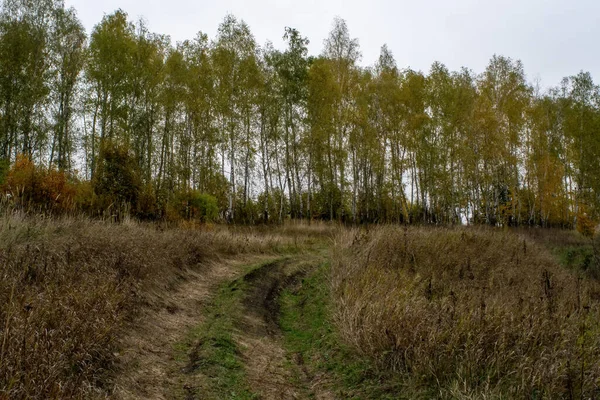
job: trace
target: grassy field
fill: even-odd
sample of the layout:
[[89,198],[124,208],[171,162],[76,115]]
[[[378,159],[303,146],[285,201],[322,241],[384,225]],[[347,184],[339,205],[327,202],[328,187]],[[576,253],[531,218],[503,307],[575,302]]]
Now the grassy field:
[[[132,222],[113,224],[81,218],[43,219],[10,214],[0,217],[0,398],[103,398],[114,395],[114,378],[126,364],[118,364],[123,351],[121,338],[132,333],[153,310],[185,311],[165,302],[165,295],[194,284],[191,277],[220,276],[223,281],[202,283],[212,292],[201,309],[189,314],[200,321],[177,335],[163,357],[171,374],[168,394],[181,399],[220,398],[277,398],[283,391],[299,398],[414,399],[491,399],[598,398],[600,394],[600,288],[597,243],[574,232],[553,230],[498,230],[487,228],[378,227],[370,229],[349,229],[323,224],[288,224],[281,227],[170,227]],[[209,269],[227,266],[229,273],[209,275]],[[265,262],[243,264],[253,259]]]
[[316,224],[308,228],[298,224],[275,228],[235,228],[213,227],[209,230],[190,230],[135,223],[113,224],[81,218],[45,219],[10,214],[0,218],[0,398],[76,398],[103,397],[112,390],[108,385],[117,360],[119,337],[136,323],[141,309],[159,307],[161,294],[175,289],[186,280],[190,270],[201,274],[208,264],[246,254],[286,254],[296,252],[313,242],[330,228]]
[[367,233],[357,230],[344,232],[337,240],[332,258],[331,290],[335,309],[332,318],[344,344],[371,361],[376,369],[402,384],[405,398],[597,398],[600,394],[600,283],[582,271],[564,268],[557,257],[539,241],[515,232],[486,229],[406,228],[381,227]]

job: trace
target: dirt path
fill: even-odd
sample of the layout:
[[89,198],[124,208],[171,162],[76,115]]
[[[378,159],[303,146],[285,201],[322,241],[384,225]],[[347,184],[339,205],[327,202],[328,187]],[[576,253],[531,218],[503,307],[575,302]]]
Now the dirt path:
[[246,367],[247,378],[251,387],[262,399],[297,399],[306,397],[306,390],[297,378],[293,369],[286,365],[286,353],[282,346],[278,323],[279,313],[278,297],[282,289],[300,279],[310,265],[302,265],[287,259],[286,261],[266,266],[255,271],[244,278],[251,286],[244,300],[245,316],[241,322],[243,334],[238,335],[237,340],[241,345]]
[[[175,347],[186,340],[186,335],[208,320],[209,325],[221,315],[207,315],[206,305],[213,299],[220,287],[230,282],[232,293],[240,287],[239,302],[234,305],[239,315],[232,324],[231,335],[238,357],[243,365],[243,377],[252,393],[251,398],[269,399],[302,399],[306,398],[327,399],[333,398],[318,378],[310,375],[299,359],[286,353],[279,324],[279,294],[286,288],[301,284],[302,278],[308,271],[319,266],[325,258],[319,254],[307,254],[281,259],[252,259],[215,265],[200,275],[195,275],[175,292],[162,299],[163,307],[147,313],[142,319],[143,323],[124,342],[124,348],[131,349],[120,356],[122,375],[118,377],[115,383],[114,397],[118,399],[164,399],[181,398],[186,400],[212,398],[205,389],[206,382],[222,379],[211,375],[215,372],[204,370],[198,366],[207,360],[204,354],[198,355],[198,349],[187,349],[186,360],[177,360]],[[245,267],[261,262],[261,266],[244,275]],[[223,393],[216,398],[246,398],[235,394]]]
[[117,376],[114,383],[113,397],[117,399],[172,399],[172,393],[177,391],[181,381],[180,367],[174,357],[174,347],[183,341],[188,331],[204,321],[204,308],[219,285],[237,278],[243,273],[243,267],[270,259],[264,257],[251,257],[208,265],[202,273],[189,272],[188,280],[179,286],[176,291],[163,293],[157,300],[157,306],[144,311],[144,315],[139,318],[140,323],[122,342],[123,353],[119,355],[119,370],[123,372]]
[[236,339],[242,345],[248,382],[260,399],[301,399],[306,398],[327,399],[334,398],[314,376],[310,375],[297,358],[288,356],[283,348],[282,337],[279,327],[279,295],[284,289],[301,284],[302,278],[313,268],[317,268],[324,260],[319,256],[302,256],[265,266],[243,277],[251,285],[244,300],[245,312],[241,332]]

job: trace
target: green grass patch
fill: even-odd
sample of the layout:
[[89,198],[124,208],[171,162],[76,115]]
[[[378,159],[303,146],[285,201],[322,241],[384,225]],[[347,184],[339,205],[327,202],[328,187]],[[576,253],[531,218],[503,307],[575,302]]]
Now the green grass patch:
[[329,263],[315,269],[304,278],[301,286],[285,290],[280,298],[281,312],[280,324],[284,335],[284,344],[290,358],[303,363],[309,374],[325,373],[330,378],[335,397],[354,399],[398,399],[400,382],[385,374],[378,372],[369,360],[355,353],[341,342],[332,321],[332,308],[328,276],[330,269]]
[[[207,318],[204,323],[190,330],[185,340],[177,344],[174,349],[175,357],[180,365],[185,365],[184,370],[190,378],[188,383],[184,387],[184,392],[177,395],[189,398],[216,399],[230,399],[245,400],[258,398],[247,383],[242,354],[234,339],[234,335],[239,329],[236,323],[242,316],[244,308],[242,302],[248,286],[243,277],[221,286],[212,302],[207,307],[206,312]],[[265,264],[260,264],[248,268],[244,276]]]
[[587,275],[594,278],[600,278],[600,265],[598,265],[595,256],[593,247],[590,243],[589,245],[576,245],[556,247],[552,249],[553,253],[564,267],[576,272],[582,272]]

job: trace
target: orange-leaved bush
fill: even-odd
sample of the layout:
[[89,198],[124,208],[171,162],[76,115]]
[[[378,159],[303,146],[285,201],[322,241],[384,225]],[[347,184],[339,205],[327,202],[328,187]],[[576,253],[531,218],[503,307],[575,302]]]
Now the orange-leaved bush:
[[7,174],[1,191],[10,198],[12,204],[26,211],[39,211],[60,214],[74,210],[75,206],[74,199],[76,192],[75,184],[66,172],[57,170],[53,167],[47,168],[35,165],[29,157],[23,155],[19,155]]

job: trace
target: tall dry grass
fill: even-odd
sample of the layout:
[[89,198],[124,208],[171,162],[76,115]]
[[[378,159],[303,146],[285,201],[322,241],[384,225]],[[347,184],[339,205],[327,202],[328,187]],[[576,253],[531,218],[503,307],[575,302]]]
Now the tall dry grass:
[[561,268],[546,249],[513,232],[488,229],[401,228],[381,227],[367,233],[356,230],[342,233],[334,246],[332,273],[333,293],[336,305],[335,319],[344,340],[358,351],[372,359],[387,379],[398,380],[406,387],[405,398],[504,398],[508,399],[553,398],[600,398],[600,284],[596,281],[582,278]]
[[216,226],[207,230],[165,229],[157,225],[133,223],[113,224],[81,218],[34,218],[11,213],[0,218],[0,399],[39,398],[86,398],[103,395],[108,388],[103,386],[114,365],[117,339],[123,327],[134,322],[140,307],[152,307],[154,294],[173,289],[184,279],[189,268],[201,272],[208,262],[243,253],[267,253],[302,247],[309,239],[309,233],[328,228],[318,227],[283,227],[262,231],[250,229],[229,229]]

